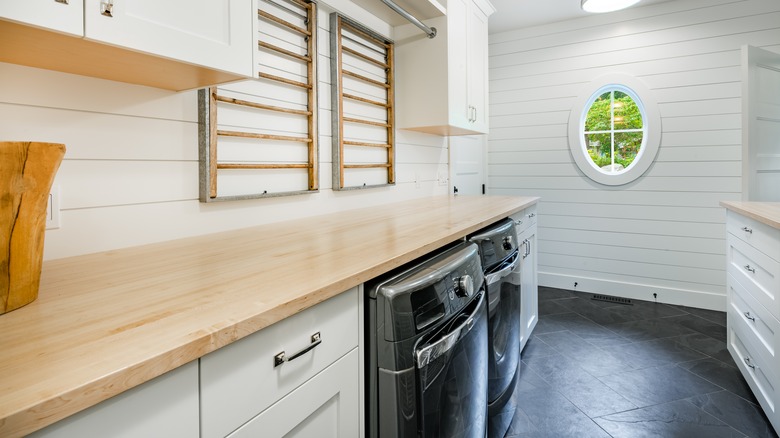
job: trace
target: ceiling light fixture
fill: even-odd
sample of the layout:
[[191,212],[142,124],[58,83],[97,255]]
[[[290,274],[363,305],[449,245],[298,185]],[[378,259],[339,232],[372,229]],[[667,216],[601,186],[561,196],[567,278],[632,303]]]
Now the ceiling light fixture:
[[641,0],[581,0],[581,7],[584,11],[594,13],[600,13],[616,11],[622,9],[627,8],[639,2]]

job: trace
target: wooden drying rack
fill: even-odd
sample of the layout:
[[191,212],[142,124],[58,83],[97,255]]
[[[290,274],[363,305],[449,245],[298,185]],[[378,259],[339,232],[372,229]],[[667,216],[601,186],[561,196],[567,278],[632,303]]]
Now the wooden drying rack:
[[[220,95],[217,86],[199,91],[200,112],[201,176],[200,198],[202,202],[225,200],[247,199],[315,192],[319,189],[318,167],[317,86],[316,61],[317,56],[316,27],[316,3],[299,0],[280,0],[300,9],[302,13],[281,4],[275,0],[261,0],[302,18],[306,24],[305,28],[278,17],[264,10],[258,9],[258,19],[290,30],[302,36],[306,42],[306,55],[302,55],[267,42],[258,40],[258,49],[265,49],[276,55],[306,63],[307,81],[301,82],[263,72],[258,72],[258,78],[306,90],[307,96],[307,109],[303,110],[264,104]],[[256,170],[277,169],[308,169],[308,188],[301,190],[272,193],[267,192],[236,196],[218,196],[217,177],[219,170],[252,169]],[[308,144],[308,160],[304,163],[252,163],[222,162],[217,159],[218,137],[236,137],[249,139],[300,142]],[[218,129],[218,102],[266,111],[302,116],[307,118],[307,137],[302,137]]]
[[[333,190],[357,189],[395,184],[394,90],[393,65],[393,42],[334,12],[330,18],[332,62],[331,71],[333,80],[331,97],[333,110]],[[386,128],[387,142],[383,143],[344,140],[345,122]],[[387,180],[385,184],[345,186],[344,179],[346,169],[369,169],[372,168],[387,168]],[[387,160],[383,163],[345,164],[345,146],[383,148],[387,150]],[[371,120],[355,117],[344,116],[344,99],[372,105],[384,109],[386,116],[384,121]],[[372,86],[385,90],[386,101],[384,102],[344,92],[343,83],[344,77],[349,77]],[[381,68],[385,71],[385,82],[376,80],[344,68],[344,53]],[[384,62],[344,45],[344,39],[377,53],[384,58]],[[376,47],[369,46],[344,34],[345,29],[370,43]]]

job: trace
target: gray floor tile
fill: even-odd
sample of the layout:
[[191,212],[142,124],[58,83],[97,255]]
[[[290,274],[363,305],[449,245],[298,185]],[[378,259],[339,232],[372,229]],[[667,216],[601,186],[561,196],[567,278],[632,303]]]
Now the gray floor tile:
[[631,320],[635,320],[652,319],[656,318],[685,315],[686,312],[677,307],[660,303],[638,300],[633,300],[631,305],[619,305],[608,308],[609,310]]
[[576,313],[583,316],[591,321],[601,325],[613,324],[630,321],[631,319],[625,317],[618,313],[611,311],[611,307],[607,308],[596,305],[589,299],[579,297],[577,298],[557,300],[556,302]]
[[752,391],[738,369],[712,358],[704,358],[704,359],[678,364],[678,365],[711,382],[753,403],[757,403]]
[[594,420],[598,424],[614,438],[660,438],[683,437],[732,438],[740,438],[744,435],[684,399],[671,402],[602,417]]
[[520,374],[517,383],[517,391],[527,391],[535,389],[550,388],[549,384],[530,368],[526,362],[522,361],[520,368]]
[[602,348],[614,356],[622,359],[623,363],[627,364],[626,369],[640,369],[675,364],[693,360],[706,358],[707,356],[676,341],[677,338],[663,338],[645,341]]
[[527,418],[528,423],[522,426],[533,427],[536,431],[535,435],[512,425],[509,431],[515,435],[528,434],[524,436],[567,438],[609,438],[609,436],[587,416],[581,412],[578,408],[558,392],[542,389],[520,392],[518,408],[521,420]]
[[729,365],[734,366],[734,361],[727,349],[726,342],[705,335],[700,333],[693,333],[673,338],[679,343],[687,347],[719,360]]
[[725,327],[727,322],[726,312],[703,309],[693,308],[692,307],[680,306],[681,309],[691,314],[715,323],[716,323]]
[[560,300],[540,300],[538,304],[538,311],[540,317],[547,315],[570,312],[572,311],[557,302]]
[[577,362],[566,357],[560,354],[529,358],[525,358],[524,361],[528,368],[534,372],[540,377],[554,388],[560,388],[575,384],[583,384],[594,380],[594,377],[579,366]]
[[529,339],[521,353],[521,358],[524,359],[558,354],[558,351],[546,344],[543,340],[538,337],[541,335],[533,335]]
[[697,396],[690,399],[691,402],[706,412],[718,418],[732,427],[752,438],[776,438],[777,436],[769,423],[760,407],[753,404],[727,391],[720,391],[720,392]]
[[558,388],[558,391],[563,395],[583,412],[591,418],[611,414],[628,410],[635,409],[635,405],[619,394],[598,380],[588,380],[584,382],[574,383]]
[[692,330],[722,341],[726,342],[726,327],[717,323],[712,322],[694,315],[682,316],[663,318],[662,320],[676,323]]
[[538,295],[539,301],[564,298],[572,298],[578,296],[576,292],[564,289],[552,288],[551,287],[539,286],[538,289]]
[[[642,341],[661,338],[671,337],[694,333],[695,331],[682,325],[672,319],[677,317],[654,319],[633,321],[617,324],[613,324],[605,326],[619,335],[634,341]],[[686,315],[681,318],[687,318]]]
[[721,388],[682,368],[672,365],[667,366],[641,369],[599,378],[602,382],[639,407],[643,407],[691,397],[698,395],[719,391]]

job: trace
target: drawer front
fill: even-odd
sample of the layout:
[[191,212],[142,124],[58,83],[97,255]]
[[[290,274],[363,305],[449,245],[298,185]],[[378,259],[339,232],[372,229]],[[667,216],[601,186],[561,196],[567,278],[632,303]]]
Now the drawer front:
[[736,363],[763,409],[776,429],[779,425],[776,404],[778,395],[776,390],[778,382],[772,369],[759,355],[755,354],[756,349],[749,334],[745,333],[739,324],[729,324],[728,333],[728,349]]
[[[205,438],[226,436],[346,354],[358,345],[358,332],[360,328],[358,317],[358,287],[270,326],[252,335],[224,347],[201,358],[200,363],[201,405],[201,436]],[[320,334],[321,343],[306,353],[288,362],[275,366],[275,356],[282,351],[289,357],[312,345],[312,336],[315,332]]]
[[727,213],[727,229],[730,234],[745,242],[778,261],[780,261],[780,230],[774,228],[737,213],[729,210]]
[[359,403],[358,352],[355,348],[348,354],[305,383],[231,434],[229,438],[253,438],[257,437],[276,438],[316,437],[321,438],[358,438],[360,407]]
[[754,353],[762,356],[763,360],[774,368],[780,370],[780,358],[777,354],[777,348],[780,343],[780,322],[767,311],[752,295],[747,292],[739,282],[734,279],[732,275],[728,274],[727,284],[728,288],[728,312],[729,324],[740,326],[741,332],[751,337],[756,348]]
[[727,271],[733,275],[745,288],[751,294],[778,319],[780,319],[780,305],[777,294],[780,290],[780,263],[741,240],[729,237],[728,264]]
[[521,211],[514,214],[509,217],[515,221],[516,229],[517,234],[520,234],[527,229],[532,225],[537,223],[537,205],[533,205]]

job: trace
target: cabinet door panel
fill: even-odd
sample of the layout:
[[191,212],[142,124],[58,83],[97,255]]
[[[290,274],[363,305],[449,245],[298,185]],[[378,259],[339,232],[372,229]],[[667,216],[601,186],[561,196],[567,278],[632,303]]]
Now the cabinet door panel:
[[83,0],[73,0],[68,4],[57,2],[53,0],[36,0],[8,1],[0,1],[0,17],[21,23],[45,28],[78,36],[83,36]]
[[488,80],[487,76],[488,66],[488,17],[473,3],[469,9],[467,26],[469,38],[467,46],[468,52],[468,100],[473,112],[471,116],[472,129],[482,132],[488,132]]
[[173,0],[169,1],[147,0],[114,0],[110,15],[104,12],[101,0],[85,0],[85,34],[86,38],[152,54],[252,77],[253,35],[252,0]]
[[279,437],[296,438],[357,438],[359,434],[359,421],[358,350],[356,348],[319,374],[308,381],[262,413],[231,434],[229,438],[260,437],[275,438]]
[[[469,77],[468,76],[469,63],[468,54],[463,52],[470,50],[471,44],[468,33],[466,30],[469,10],[468,0],[449,0],[447,8],[448,44],[448,77],[449,123],[454,126],[463,127],[470,127],[470,107],[467,94]],[[485,45],[482,50],[486,50],[488,45]]]
[[520,249],[522,258],[521,265],[521,349],[524,347],[531,335],[538,321],[538,289],[537,272],[536,225],[534,224],[521,233],[519,232],[518,241],[523,243]]

